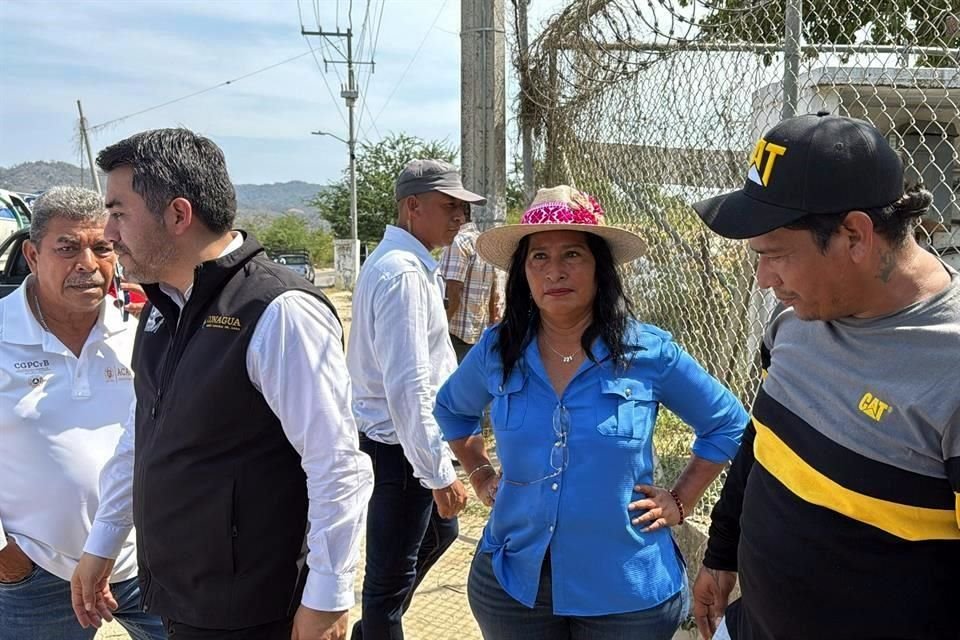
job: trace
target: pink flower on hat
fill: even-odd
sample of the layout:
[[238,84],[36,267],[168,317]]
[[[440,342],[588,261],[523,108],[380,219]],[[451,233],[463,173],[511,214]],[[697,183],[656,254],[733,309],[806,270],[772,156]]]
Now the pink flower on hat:
[[569,201],[550,201],[536,202],[524,213],[519,224],[573,224],[596,225],[603,224],[604,211],[598,201],[592,196],[575,190],[571,190]]
[[596,198],[566,185],[556,187],[540,189],[518,224],[501,226],[485,231],[477,241],[477,251],[486,261],[504,270],[508,269],[519,242],[523,237],[543,231],[558,230],[580,230],[602,238],[609,246],[616,264],[622,264],[640,257],[645,251],[645,245],[642,239],[633,232],[605,225],[604,210]]

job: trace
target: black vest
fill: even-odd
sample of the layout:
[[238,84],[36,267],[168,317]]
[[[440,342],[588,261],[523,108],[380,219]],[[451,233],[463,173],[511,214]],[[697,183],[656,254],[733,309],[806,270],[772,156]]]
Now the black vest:
[[247,236],[241,248],[222,258],[197,266],[191,295],[183,311],[154,284],[145,287],[150,302],[141,315],[133,357],[137,403],[133,500],[143,609],[192,626],[227,629],[255,626],[293,615],[298,606],[306,576],[307,491],[300,457],[286,438],[279,421],[247,376],[246,352],[257,322],[272,299],[293,288],[314,295],[334,310],[323,294],[295,273],[268,260],[256,240]]

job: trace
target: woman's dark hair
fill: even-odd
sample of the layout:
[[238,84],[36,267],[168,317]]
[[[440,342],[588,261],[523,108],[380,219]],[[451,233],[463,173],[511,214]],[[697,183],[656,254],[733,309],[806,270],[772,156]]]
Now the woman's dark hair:
[[[901,247],[912,230],[915,220],[926,212],[932,201],[932,193],[919,187],[914,187],[894,202],[884,207],[862,209],[873,221],[875,231],[896,247]],[[839,229],[849,212],[809,215],[786,227],[792,230],[810,230],[821,253],[826,253],[831,238]]]
[[[593,233],[585,233],[586,242],[595,260],[595,279],[597,290],[593,305],[592,322],[581,337],[581,345],[587,357],[596,362],[591,346],[597,337],[601,338],[610,349],[610,359],[617,365],[625,366],[627,362],[627,351],[624,341],[629,322],[634,316],[632,306],[625,293],[609,247],[605,240]],[[496,347],[503,364],[503,380],[507,379],[529,342],[536,337],[540,324],[540,312],[532,298],[525,270],[525,265],[531,236],[525,236],[520,241],[512,257],[506,285],[504,319],[500,325]]]

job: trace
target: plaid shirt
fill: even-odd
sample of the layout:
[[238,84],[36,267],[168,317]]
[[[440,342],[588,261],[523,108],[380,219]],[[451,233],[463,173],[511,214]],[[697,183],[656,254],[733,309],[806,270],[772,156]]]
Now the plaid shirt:
[[440,260],[440,274],[443,279],[461,282],[464,284],[460,305],[450,322],[449,332],[469,344],[475,344],[489,323],[489,301],[494,286],[500,294],[499,299],[502,305],[503,278],[496,268],[481,259],[476,252],[475,245],[480,233],[475,223],[470,222],[463,225],[451,245],[444,250]]

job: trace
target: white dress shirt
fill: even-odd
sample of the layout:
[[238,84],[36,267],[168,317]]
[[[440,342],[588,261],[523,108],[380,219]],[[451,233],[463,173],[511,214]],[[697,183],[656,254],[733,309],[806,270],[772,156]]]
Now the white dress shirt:
[[[130,363],[136,323],[122,321],[122,312],[113,306],[114,297],[106,297],[98,318],[78,356],[41,327],[29,306],[26,282],[0,302],[0,550],[6,546],[8,535],[36,565],[64,580],[69,580],[78,562],[100,501],[98,485],[100,473],[115,451],[134,392]],[[129,529],[116,540],[116,561],[110,582],[123,581],[137,576],[134,537]]]
[[[271,301],[258,321],[247,350],[246,364],[249,378],[279,419],[286,436],[300,456],[307,478],[309,531],[307,536],[309,573],[301,604],[319,611],[348,610],[354,603],[354,582],[367,506],[373,487],[372,466],[368,456],[360,452],[355,422],[350,411],[351,388],[341,343],[343,331],[330,310],[316,298],[301,291],[288,291]],[[132,500],[134,405],[131,410],[118,453],[102,474],[102,501],[85,551],[101,557],[114,557],[117,539],[133,525]],[[182,293],[170,286],[161,285],[162,290],[183,309],[193,287]],[[220,257],[240,248],[244,239],[238,233]]]
[[405,230],[389,224],[380,244],[363,264],[353,296],[353,309],[347,363],[354,389],[354,413],[359,429],[368,437],[383,444],[400,444],[420,483],[428,489],[446,488],[456,480],[450,453],[433,414],[436,393],[456,367],[456,356],[450,340],[443,300],[444,284],[438,272],[438,265],[424,245]]

